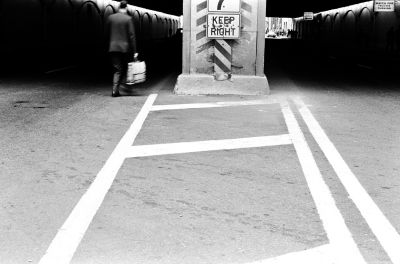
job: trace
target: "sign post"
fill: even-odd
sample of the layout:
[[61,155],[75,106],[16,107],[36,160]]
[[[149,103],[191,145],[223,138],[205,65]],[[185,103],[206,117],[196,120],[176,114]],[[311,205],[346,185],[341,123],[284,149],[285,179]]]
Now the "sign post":
[[240,12],[241,6],[241,0],[208,0],[207,30],[207,38],[215,40],[214,66],[215,76],[215,80],[226,80],[231,78],[232,58],[232,46],[225,40],[230,39],[240,39],[241,21],[241,16]]
[[207,30],[207,38],[212,39],[240,39],[241,19],[240,8],[241,4],[241,0],[208,0]]

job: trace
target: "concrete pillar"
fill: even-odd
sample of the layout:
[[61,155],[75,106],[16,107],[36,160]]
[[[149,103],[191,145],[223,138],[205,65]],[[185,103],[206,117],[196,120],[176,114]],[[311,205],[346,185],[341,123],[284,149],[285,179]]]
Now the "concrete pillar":
[[264,72],[265,34],[265,26],[266,0],[227,0],[218,2],[240,1],[240,11],[235,15],[240,14],[241,26],[239,39],[215,39],[207,37],[208,14],[215,14],[215,12],[210,12],[208,7],[209,1],[216,1],[214,0],[183,0],[183,62],[182,73],[179,77],[175,89],[175,93],[180,94],[191,94],[195,95],[206,94],[231,94],[250,95],[269,94],[269,88],[268,82]]

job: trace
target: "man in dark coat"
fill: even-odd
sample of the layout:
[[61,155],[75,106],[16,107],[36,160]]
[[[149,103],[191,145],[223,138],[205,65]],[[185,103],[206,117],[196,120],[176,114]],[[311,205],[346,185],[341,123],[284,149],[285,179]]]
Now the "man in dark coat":
[[118,13],[109,16],[107,22],[107,27],[109,38],[109,46],[108,50],[110,54],[112,65],[114,70],[112,96],[114,97],[119,96],[119,89],[126,79],[127,70],[129,61],[131,61],[132,55],[136,59],[138,55],[136,47],[136,38],[133,21],[127,12],[127,1],[121,1]]

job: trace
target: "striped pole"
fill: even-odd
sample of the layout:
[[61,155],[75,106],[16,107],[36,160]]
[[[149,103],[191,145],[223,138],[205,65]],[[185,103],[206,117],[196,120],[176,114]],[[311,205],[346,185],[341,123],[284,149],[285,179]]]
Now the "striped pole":
[[214,51],[214,66],[215,76],[216,80],[226,80],[230,79],[232,73],[231,68],[232,70],[232,48],[228,43],[226,40],[215,40]]

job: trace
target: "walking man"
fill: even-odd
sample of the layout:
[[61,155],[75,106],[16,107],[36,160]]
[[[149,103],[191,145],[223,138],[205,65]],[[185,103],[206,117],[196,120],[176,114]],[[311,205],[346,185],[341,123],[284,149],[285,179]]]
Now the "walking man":
[[124,0],[120,2],[119,12],[109,16],[107,22],[107,27],[109,39],[109,46],[108,50],[110,54],[112,64],[114,72],[113,83],[112,96],[115,97],[119,96],[119,89],[126,79],[128,63],[133,56],[135,60],[138,56],[136,44],[136,38],[133,21],[127,12],[127,1]]

